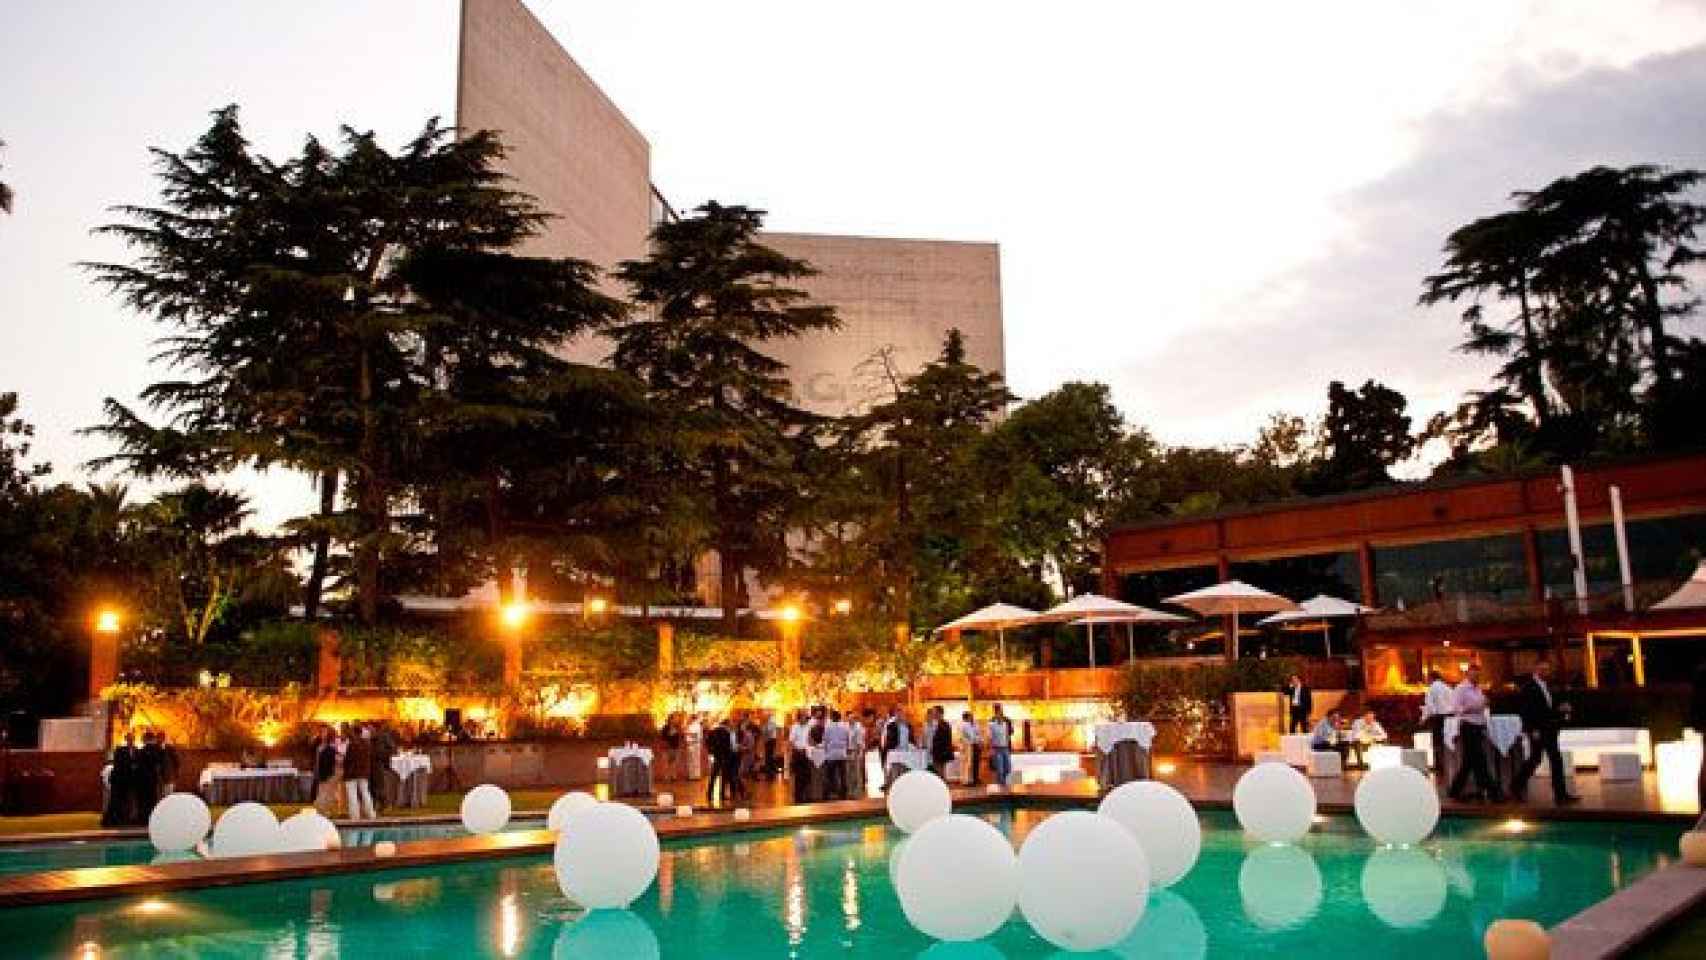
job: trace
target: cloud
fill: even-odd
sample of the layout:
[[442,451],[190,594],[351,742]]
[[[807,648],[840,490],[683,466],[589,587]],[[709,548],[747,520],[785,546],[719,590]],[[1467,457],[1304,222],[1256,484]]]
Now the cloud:
[[1533,188],[1595,164],[1621,165],[1650,161],[1671,166],[1706,167],[1706,126],[1696,121],[1706,102],[1706,44],[1679,53],[1649,58],[1624,69],[1598,69],[1558,82],[1526,68],[1507,77],[1498,99],[1430,116],[1418,126],[1410,158],[1377,180],[1347,192],[1336,203],[1343,230],[1327,251],[1228,306],[1225,321],[1173,339],[1112,376],[1112,384],[1127,414],[1172,442],[1222,442],[1251,437],[1270,410],[1320,413],[1328,381],[1378,379],[1408,394],[1417,423],[1488,380],[1489,363],[1454,352],[1459,332],[1456,309],[1415,306],[1422,278],[1439,266],[1441,242],[1453,228],[1504,207],[1512,190]]

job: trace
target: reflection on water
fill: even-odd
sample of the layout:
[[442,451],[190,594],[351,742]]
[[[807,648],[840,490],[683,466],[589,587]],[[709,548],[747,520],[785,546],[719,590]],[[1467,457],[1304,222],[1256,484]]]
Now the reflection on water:
[[1129,960],[1203,960],[1208,950],[1208,934],[1196,909],[1185,899],[1171,890],[1157,890],[1152,893],[1143,917],[1131,934],[1110,949],[1114,955]]
[[1443,911],[1447,898],[1447,877],[1441,865],[1428,853],[1416,848],[1382,848],[1374,852],[1364,865],[1360,880],[1362,895],[1372,913],[1386,925],[1400,929],[1420,928],[1430,923]]
[[1288,844],[1272,844],[1255,847],[1247,853],[1239,873],[1238,887],[1245,912],[1253,922],[1264,929],[1277,930],[1298,926],[1312,917],[1320,906],[1323,890],[1321,874],[1311,854],[1301,847]]
[[556,960],[656,960],[662,955],[656,935],[646,921],[632,911],[601,910],[588,913],[582,919],[562,925],[554,945],[552,957]]
[[1001,951],[988,941],[974,941],[972,942],[938,942],[918,954],[918,960],[1006,960]]

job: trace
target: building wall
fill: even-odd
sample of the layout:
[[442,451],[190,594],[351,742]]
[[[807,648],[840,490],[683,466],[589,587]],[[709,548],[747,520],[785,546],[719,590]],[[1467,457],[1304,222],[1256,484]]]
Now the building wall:
[[520,0],[463,0],[456,121],[463,130],[495,129],[511,149],[502,166],[556,218],[522,249],[532,255],[585,258],[605,268],[643,254],[651,221],[650,149],[647,141]]
[[821,274],[799,283],[819,301],[836,306],[843,322],[840,330],[773,345],[769,352],[789,365],[799,401],[807,408],[825,414],[840,414],[860,409],[882,390],[879,366],[868,362],[880,349],[888,348],[901,375],[912,374],[939,354],[948,329],[958,328],[965,336],[969,361],[987,370],[1005,371],[998,245],[991,243],[955,242],[767,232],[763,241],[785,254],[809,261]]

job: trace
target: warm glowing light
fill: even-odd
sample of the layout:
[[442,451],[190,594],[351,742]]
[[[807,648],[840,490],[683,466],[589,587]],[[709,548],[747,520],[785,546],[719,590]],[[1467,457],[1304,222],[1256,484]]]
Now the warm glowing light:
[[1162,762],[1157,765],[1157,772],[1162,775],[1170,775],[1176,772],[1177,768],[1175,763],[1170,762]]
[[500,614],[501,622],[505,628],[513,630],[522,627],[528,620],[531,612],[529,606],[523,602],[514,602],[503,605]]
[[785,622],[793,622],[798,621],[801,617],[801,611],[799,607],[790,604],[783,607],[779,610],[779,618]]
[[520,919],[515,894],[505,894],[500,901],[500,952],[507,957],[516,956],[520,942]]
[[138,903],[134,908],[136,913],[147,915],[158,915],[171,911],[171,905],[166,901],[154,898],[149,898]]
[[836,601],[833,606],[833,611],[839,615],[849,615],[852,609],[852,601],[848,598],[841,598]]
[[602,615],[608,610],[608,600],[601,596],[591,596],[586,601],[586,608],[588,613],[594,615]]
[[97,612],[94,621],[94,629],[98,632],[104,634],[113,634],[119,631],[121,624],[121,615],[116,609],[104,608]]
[[80,960],[98,960],[101,954],[99,944],[93,941],[86,941],[80,945],[79,954]]
[[1500,829],[1508,833],[1516,834],[1521,833],[1527,830],[1529,826],[1525,820],[1518,818],[1512,818],[1505,821],[1500,825]]

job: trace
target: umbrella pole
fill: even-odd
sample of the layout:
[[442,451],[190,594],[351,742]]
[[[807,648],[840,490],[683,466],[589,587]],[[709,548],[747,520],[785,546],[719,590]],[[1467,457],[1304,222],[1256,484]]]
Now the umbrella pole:
[[1228,648],[1231,653],[1231,659],[1235,664],[1239,657],[1239,614],[1236,603],[1233,608],[1230,634],[1228,638]]
[[1329,621],[1323,620],[1323,635],[1325,656],[1331,659],[1331,641],[1330,630],[1331,626]]
[[1128,621],[1128,663],[1135,659],[1134,630],[1134,625]]
[[1004,628],[998,628],[998,656],[1001,663],[1001,668],[1004,673],[1006,669],[1006,663],[1004,637]]
[[1093,631],[1095,626],[1091,623],[1086,623],[1086,630],[1089,661],[1089,665],[1092,669],[1096,666]]

